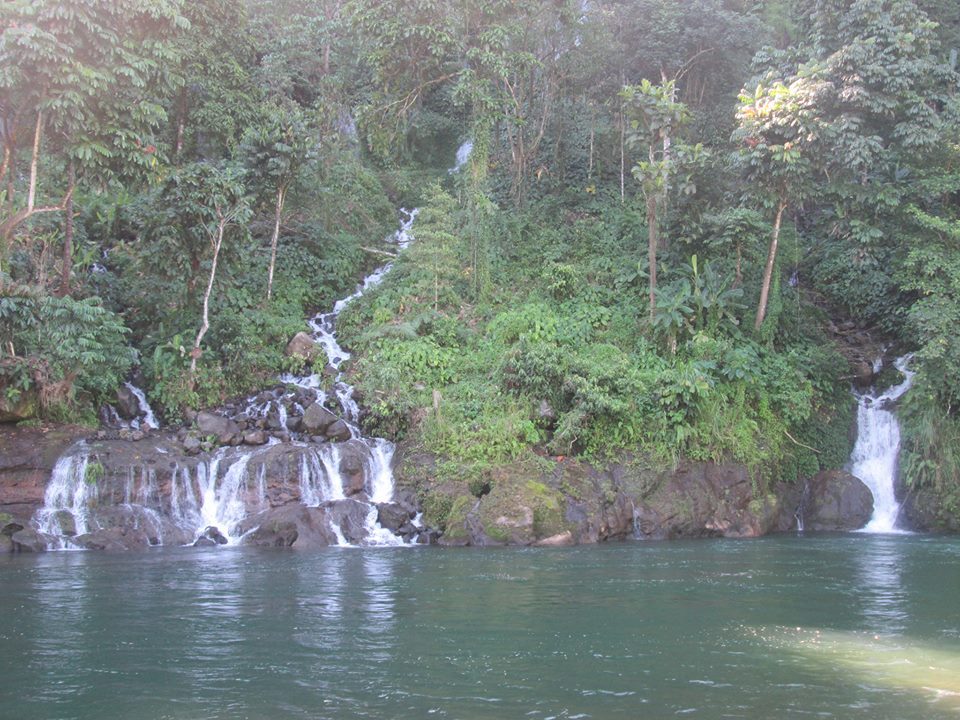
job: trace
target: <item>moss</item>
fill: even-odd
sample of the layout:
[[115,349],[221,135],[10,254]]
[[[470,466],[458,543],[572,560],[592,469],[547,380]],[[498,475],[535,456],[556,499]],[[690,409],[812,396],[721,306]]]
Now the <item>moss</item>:
[[449,511],[447,514],[446,521],[443,527],[445,535],[448,539],[455,540],[466,539],[469,535],[466,526],[467,516],[477,500],[471,495],[462,495],[453,500]]

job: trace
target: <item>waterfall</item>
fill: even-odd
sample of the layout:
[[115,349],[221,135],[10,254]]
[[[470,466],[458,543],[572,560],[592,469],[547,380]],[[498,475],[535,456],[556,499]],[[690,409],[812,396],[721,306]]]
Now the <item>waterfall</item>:
[[448,169],[448,174],[455,174],[459,172],[468,161],[473,149],[474,144],[472,139],[467,139],[458,149],[456,155],[455,165]]
[[160,426],[143,390],[129,382],[125,382],[124,385],[136,398],[138,402],[140,410],[140,418],[134,421],[138,426],[145,425],[152,429],[158,429]]
[[68,547],[65,538],[86,533],[91,529],[90,505],[97,499],[97,487],[87,476],[89,457],[86,446],[81,445],[77,451],[60,457],[54,467],[44,495],[44,506],[36,512],[35,523],[39,531],[56,539],[50,549],[60,549]]
[[873,390],[858,395],[857,438],[851,457],[851,473],[863,481],[872,492],[874,500],[873,517],[861,531],[879,533],[897,532],[896,523],[900,508],[895,496],[895,484],[900,443],[900,430],[898,421],[890,406],[910,388],[915,373],[908,368],[912,355],[907,355],[896,360],[894,366],[905,376],[903,381],[880,394]]

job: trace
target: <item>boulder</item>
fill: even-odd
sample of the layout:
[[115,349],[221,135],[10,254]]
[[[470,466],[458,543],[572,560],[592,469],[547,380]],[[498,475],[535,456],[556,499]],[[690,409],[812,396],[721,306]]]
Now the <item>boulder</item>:
[[125,385],[121,385],[116,392],[115,406],[120,417],[126,420],[131,420],[137,418],[140,413],[140,406],[139,401],[132,391]]
[[39,408],[39,394],[33,390],[22,391],[17,393],[14,400],[7,396],[7,388],[0,382],[0,423],[13,423],[35,418]]
[[209,539],[218,545],[223,545],[228,544],[228,538],[215,526],[207,526],[202,532],[200,537]]
[[284,353],[289,357],[297,356],[302,358],[306,361],[312,363],[318,357],[323,356],[323,350],[313,339],[310,335],[305,332],[299,332],[290,340]]
[[243,443],[247,445],[257,446],[266,444],[267,440],[267,434],[262,430],[250,430],[243,434]]
[[822,471],[809,480],[802,508],[802,513],[805,529],[815,531],[845,531],[854,530],[864,527],[869,521],[873,511],[873,496],[868,487],[860,480],[847,472],[836,470]]
[[377,506],[378,512],[378,521],[381,527],[397,534],[403,526],[409,523],[412,516],[404,507],[397,503],[382,503]]
[[215,436],[219,444],[223,445],[230,444],[235,435],[239,434],[239,427],[237,423],[225,417],[208,412],[202,411],[197,414],[196,423],[199,433],[203,436]]
[[292,502],[282,506],[272,508],[248,517],[240,525],[239,530],[242,534],[241,542],[248,545],[276,547],[294,547],[298,549],[322,547],[337,544],[337,539],[328,521],[328,507],[308,507],[296,502]]
[[142,550],[148,548],[151,544],[144,530],[126,527],[111,527],[97,530],[75,537],[73,543],[85,549],[118,552],[134,550]]
[[334,501],[328,504],[328,515],[331,523],[338,527],[348,543],[356,545],[361,544],[367,538],[367,517],[370,511],[370,506],[352,499]]
[[41,533],[30,527],[26,527],[21,530],[15,532],[10,536],[13,552],[43,552],[47,550],[50,545],[54,543],[54,539]]
[[319,402],[314,402],[305,411],[301,421],[301,426],[304,432],[311,434],[328,434],[327,429],[332,425],[338,421],[337,416],[326,408]]
[[352,435],[350,430],[346,423],[342,420],[337,420],[325,429],[325,433],[330,440],[342,442],[350,439]]

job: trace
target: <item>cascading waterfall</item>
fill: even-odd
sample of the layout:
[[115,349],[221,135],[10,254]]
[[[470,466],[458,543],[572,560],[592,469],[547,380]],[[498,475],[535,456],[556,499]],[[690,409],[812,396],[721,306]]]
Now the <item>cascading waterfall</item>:
[[75,452],[61,456],[55,465],[45,491],[44,506],[37,513],[35,520],[38,530],[54,539],[50,549],[59,549],[69,547],[65,537],[86,533],[90,528],[89,505],[96,498],[97,490],[96,484],[88,481],[87,472],[89,457],[86,446],[81,444]]
[[[154,468],[131,469],[125,482],[112,478],[100,489],[97,477],[90,477],[91,449],[81,442],[59,459],[47,487],[43,507],[33,516],[35,529],[51,538],[51,549],[80,546],[72,540],[85,533],[119,527],[141,529],[153,544],[190,544],[214,528],[229,544],[240,542],[244,519],[271,507],[267,494],[266,462],[252,462],[281,441],[272,436],[264,446],[223,447],[199,460],[174,460],[161,484]],[[365,537],[356,533],[357,525],[339,527],[345,512],[333,512],[328,516],[329,528],[341,546],[354,542],[366,545],[402,545],[404,539],[379,525],[379,507],[394,500],[394,479],[391,466],[395,447],[385,439],[364,437],[360,428],[360,408],[341,369],[350,356],[336,338],[336,319],[350,303],[381,283],[393,264],[388,263],[369,274],[351,294],[336,303],[331,312],[321,313],[308,320],[311,336],[327,357],[325,373],[333,369],[332,387],[319,373],[299,376],[287,374],[278,379],[284,385],[295,386],[300,393],[277,390],[250,398],[242,409],[249,419],[270,421],[269,427],[287,435],[299,453],[299,499],[304,505],[316,507],[347,501],[361,504]],[[349,431],[349,438],[343,444],[299,442],[299,434],[288,432],[292,414],[302,419],[311,400],[322,405],[335,402],[341,408],[340,419]],[[160,427],[143,391],[130,383],[124,384],[140,405],[140,416],[124,423],[114,410],[109,416],[123,428]],[[389,240],[399,251],[409,246],[417,210],[401,210],[401,226]],[[411,543],[420,525],[416,521],[404,531]],[[162,442],[156,446],[157,453],[168,454]],[[358,485],[360,473],[364,476],[362,487]]]
[[[872,518],[862,532],[885,533],[899,532],[896,527],[900,507],[895,496],[895,484],[900,443],[900,430],[898,421],[890,406],[910,389],[915,373],[908,368],[912,355],[907,355],[896,360],[894,365],[904,376],[903,381],[879,394],[872,390],[858,395],[858,434],[851,458],[851,473],[863,481],[873,493],[874,509]],[[879,370],[882,364],[875,364],[874,370]]]
[[138,402],[140,410],[140,414],[138,418],[131,421],[131,426],[135,429],[145,426],[154,429],[158,429],[160,425],[147,399],[143,390],[129,382],[125,382],[124,385],[134,396]]

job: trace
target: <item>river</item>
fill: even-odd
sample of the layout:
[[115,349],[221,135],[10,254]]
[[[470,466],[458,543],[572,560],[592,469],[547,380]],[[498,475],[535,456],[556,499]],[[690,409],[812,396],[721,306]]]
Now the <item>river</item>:
[[924,536],[840,535],[731,540],[628,543],[560,549],[331,548],[314,552],[247,548],[159,549],[137,555],[76,552],[0,556],[0,716],[22,720],[373,718],[752,718],[819,717],[911,720],[958,717],[960,705],[960,539]]

